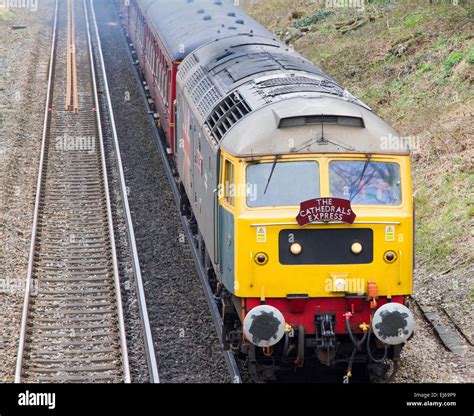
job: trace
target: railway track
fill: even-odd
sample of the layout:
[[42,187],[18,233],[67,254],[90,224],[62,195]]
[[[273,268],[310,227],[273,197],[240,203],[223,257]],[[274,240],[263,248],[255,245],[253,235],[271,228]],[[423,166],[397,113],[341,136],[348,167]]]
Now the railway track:
[[[100,108],[104,105],[99,99],[97,70],[104,68],[101,52],[93,49],[93,34],[98,39],[97,28],[85,0],[56,1],[44,125],[27,277],[15,376],[15,382],[131,382],[110,196]],[[121,177],[121,191],[139,298],[151,382],[159,381],[136,250],[118,149],[115,147]],[[108,121],[113,124],[112,110],[109,106]],[[100,78],[104,82],[105,71]],[[106,105],[111,105],[106,96]]]

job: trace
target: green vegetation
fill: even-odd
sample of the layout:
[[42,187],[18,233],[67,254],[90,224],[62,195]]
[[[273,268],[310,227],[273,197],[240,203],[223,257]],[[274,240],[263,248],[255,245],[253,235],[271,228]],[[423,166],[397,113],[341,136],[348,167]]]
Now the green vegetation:
[[444,68],[444,72],[445,76],[449,76],[456,65],[463,60],[464,56],[464,55],[463,51],[457,51],[450,54],[443,64]]
[[474,48],[472,47],[471,47],[467,54],[467,55],[466,59],[469,64],[474,64]]
[[321,10],[309,16],[301,18],[292,22],[293,27],[300,28],[307,27],[322,21],[329,15],[331,14],[331,10]]
[[[474,6],[465,2],[460,6],[453,6],[448,0],[430,3],[413,0],[383,0],[367,2],[364,13],[348,8],[325,9],[320,3],[303,0],[255,0],[249,7],[250,14],[270,29],[284,34],[303,23],[310,25],[311,30],[289,40],[296,50],[311,60],[372,108],[403,135],[423,138],[423,145],[413,156],[415,198],[417,205],[417,262],[427,271],[445,270],[456,261],[473,262],[471,229],[474,221],[473,190],[474,184],[473,150],[474,123],[471,116],[473,105],[474,58],[473,23]],[[364,24],[344,33],[337,31],[342,22],[349,22],[363,18]]]
[[12,17],[13,13],[8,9],[2,6],[0,6],[0,21],[5,20],[6,20]]
[[[438,176],[430,181],[430,186],[419,186],[416,193],[417,215],[417,233],[416,233],[418,257],[422,265],[429,269],[448,268],[448,260],[461,255],[459,244],[462,244],[463,235],[469,228],[469,224],[472,219],[473,204],[472,195],[469,195],[474,185],[473,175],[460,171],[463,161],[453,161],[452,165],[443,167],[450,170],[447,174]],[[463,255],[463,261],[473,260],[472,253],[468,252],[469,248],[465,247],[466,251]]]
[[416,27],[425,22],[428,20],[428,16],[426,14],[420,13],[418,14],[413,14],[409,16],[404,20],[403,25],[403,26],[407,28],[411,28]]
[[424,73],[433,70],[433,66],[431,64],[427,63],[421,63],[418,67],[418,69],[419,73]]

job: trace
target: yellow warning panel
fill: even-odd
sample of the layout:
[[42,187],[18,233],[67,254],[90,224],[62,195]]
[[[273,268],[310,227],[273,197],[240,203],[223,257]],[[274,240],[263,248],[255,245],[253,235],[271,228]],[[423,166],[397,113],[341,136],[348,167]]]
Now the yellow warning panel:
[[385,229],[385,241],[390,242],[391,242],[395,241],[395,226],[386,226]]
[[256,239],[257,243],[265,243],[267,242],[267,238],[266,227],[261,226],[257,226],[259,227],[256,227]]

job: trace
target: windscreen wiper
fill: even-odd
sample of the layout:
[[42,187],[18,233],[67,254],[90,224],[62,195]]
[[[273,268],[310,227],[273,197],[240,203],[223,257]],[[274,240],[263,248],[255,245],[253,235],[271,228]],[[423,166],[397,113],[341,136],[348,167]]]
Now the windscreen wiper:
[[363,179],[368,166],[371,160],[371,154],[367,154],[367,159],[364,165],[363,169],[359,178],[357,187],[355,189],[356,192],[355,193],[351,193],[350,199],[351,201],[357,196],[360,191],[360,186]]
[[275,158],[274,162],[273,162],[270,174],[268,179],[266,185],[264,192],[265,195],[267,190],[273,175],[276,165],[277,162],[279,158],[278,154],[277,156],[276,154]]

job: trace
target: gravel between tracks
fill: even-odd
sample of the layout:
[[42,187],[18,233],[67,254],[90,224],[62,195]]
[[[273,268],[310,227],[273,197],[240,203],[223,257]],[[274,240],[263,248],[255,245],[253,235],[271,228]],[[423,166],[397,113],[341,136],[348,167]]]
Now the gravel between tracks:
[[[118,168],[112,143],[112,137],[109,125],[102,121],[104,136],[104,148],[106,155],[106,160],[108,171],[108,179],[111,190],[110,195],[114,221],[114,230],[116,245],[116,251],[118,260],[124,318],[131,377],[131,383],[144,383],[149,382],[148,368],[145,347],[143,337],[143,329],[137,297],[136,282],[133,270],[129,241],[127,231],[126,221],[122,197],[120,191],[120,181],[118,173]],[[103,119],[105,114],[106,108],[102,105],[101,109]]]
[[96,2],[96,11],[114,108],[127,183],[130,191],[129,196],[148,305],[157,356],[161,382],[230,382],[221,349],[193,261],[191,251],[185,239],[174,201],[156,145],[136,79],[127,54],[127,48],[112,1]]
[[[145,383],[150,381],[147,359],[144,341],[144,334],[138,301],[138,297],[135,277],[131,255],[130,243],[128,237],[125,212],[124,212],[122,195],[120,189],[120,179],[113,141],[113,135],[107,105],[105,93],[105,82],[102,75],[102,70],[98,63],[100,62],[99,49],[96,41],[95,26],[90,22],[92,42],[96,65],[96,76],[99,95],[101,117],[109,185],[111,190],[110,195],[114,221],[114,230],[116,245],[116,251],[118,260],[125,328],[126,332],[128,356],[130,365],[131,383]],[[90,21],[92,19],[92,11],[88,8]]]
[[[47,76],[54,9],[54,0],[43,0],[37,11],[25,8],[12,9],[5,20],[0,20],[0,306],[0,382],[13,382],[23,299],[23,287],[26,276],[37,172],[47,80]],[[11,30],[11,25],[25,25],[25,29]]]

